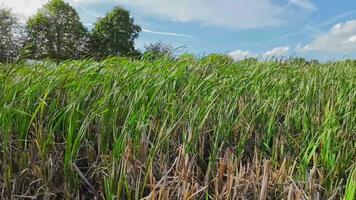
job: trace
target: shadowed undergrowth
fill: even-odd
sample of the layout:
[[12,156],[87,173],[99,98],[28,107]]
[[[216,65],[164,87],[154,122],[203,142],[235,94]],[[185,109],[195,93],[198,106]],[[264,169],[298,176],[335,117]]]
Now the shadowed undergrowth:
[[58,65],[48,62],[31,65],[23,64],[0,66],[0,190],[2,199],[20,198],[67,199],[225,199],[354,199],[356,186],[356,66],[348,62],[321,64],[304,64],[273,62],[219,62],[213,59],[181,59],[174,61],[167,59],[152,61],[134,61],[123,58],[112,58],[102,62],[86,61],[68,61]]

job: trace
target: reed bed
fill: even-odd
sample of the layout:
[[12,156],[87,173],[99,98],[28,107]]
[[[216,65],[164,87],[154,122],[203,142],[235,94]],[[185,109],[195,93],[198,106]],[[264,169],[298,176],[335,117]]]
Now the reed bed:
[[192,58],[148,60],[131,60],[127,58],[112,58],[99,62],[88,60],[62,62],[58,64],[50,62],[31,64],[22,63],[0,66],[0,199],[211,199],[355,199],[356,181],[356,64],[352,62],[336,62],[324,64],[268,61],[264,62],[231,62],[212,57],[211,59],[200,59]]

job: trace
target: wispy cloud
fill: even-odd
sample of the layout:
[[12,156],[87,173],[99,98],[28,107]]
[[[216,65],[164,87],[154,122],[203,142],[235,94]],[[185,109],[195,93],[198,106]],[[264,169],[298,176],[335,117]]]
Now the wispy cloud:
[[311,0],[290,0],[290,3],[294,5],[299,6],[299,7],[304,9],[313,11],[317,10],[317,7],[313,4]]
[[279,13],[285,10],[289,7],[294,5],[295,6],[299,7],[303,9],[311,11],[315,11],[319,9],[309,0],[289,0],[288,3],[281,7],[277,10],[277,13]]
[[344,23],[339,23],[333,26],[330,31],[317,37],[310,43],[306,45],[299,50],[304,51],[329,52],[340,53],[351,53],[356,52],[356,20],[351,20]]
[[292,36],[301,35],[308,35],[310,36],[315,35],[319,35],[325,32],[322,29],[332,24],[334,24],[340,21],[341,20],[353,15],[354,14],[356,13],[356,9],[353,10],[347,11],[336,15],[324,21],[319,21],[316,23],[311,24],[307,24],[301,29],[297,31],[284,34],[269,41],[270,42],[282,41]]
[[356,9],[352,9],[354,10],[347,11],[334,16],[334,17],[331,18],[321,23],[320,24],[318,27],[319,28],[325,27],[338,22],[343,19],[345,19],[345,18],[350,16],[356,13]]
[[142,28],[142,32],[154,34],[161,35],[175,36],[178,37],[194,37],[188,34],[176,33],[172,32],[168,32],[156,31],[144,28]]
[[302,33],[306,31],[304,30],[298,30],[300,31],[291,32],[278,37],[271,40],[268,42],[273,42],[280,41],[284,40],[292,36],[301,34]]
[[[183,23],[188,22],[195,22],[203,25],[212,26],[220,26],[235,29],[249,29],[276,26],[287,23],[286,16],[276,15],[275,11],[280,7],[272,0],[226,0],[216,1],[208,0],[210,1],[200,0],[177,0],[173,1],[163,0],[121,0],[118,2],[131,7],[135,7],[136,11],[146,15],[162,18]],[[81,1],[85,4],[84,0],[76,0]]]
[[288,46],[280,46],[282,47],[277,47],[270,50],[266,52],[265,52],[263,56],[268,58],[269,57],[278,57],[287,55],[289,53],[290,47]]

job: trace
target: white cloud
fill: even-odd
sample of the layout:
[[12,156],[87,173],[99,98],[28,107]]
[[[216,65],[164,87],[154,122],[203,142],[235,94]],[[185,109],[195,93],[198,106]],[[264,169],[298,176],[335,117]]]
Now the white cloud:
[[28,18],[30,16],[34,14],[37,10],[39,8],[45,3],[48,1],[46,0],[0,0],[0,5],[3,5],[12,9],[13,9],[13,11],[19,15],[22,20],[24,20]]
[[282,47],[277,47],[270,50],[266,52],[265,52],[263,56],[266,57],[277,57],[284,56],[288,55],[290,48],[291,47],[285,46],[287,47],[280,46]]
[[[274,0],[189,0],[101,0],[65,0],[73,5],[78,9],[83,11],[82,14],[95,20],[97,16],[105,13],[108,6],[124,5],[134,9],[138,12],[147,16],[159,17],[170,20],[182,22],[196,22],[204,25],[221,26],[236,29],[246,29],[267,27],[285,24],[289,21],[285,14],[278,12],[281,8],[291,10],[288,6],[283,6],[276,4]],[[39,7],[49,0],[0,0],[0,3],[3,2],[25,18],[34,14]],[[290,0],[290,4],[296,5],[303,8],[312,10],[317,8],[308,0]],[[85,12],[89,5],[91,13]],[[87,19],[82,20],[87,21]]]
[[151,33],[151,34],[166,35],[170,36],[185,37],[192,37],[191,35],[179,33],[167,32],[156,31],[148,29],[142,28],[142,32]]
[[254,54],[248,51],[237,50],[235,51],[229,53],[229,54],[233,59],[238,60],[244,59],[246,58],[253,57],[254,55]]
[[266,58],[267,59],[275,57],[287,56],[290,52],[290,47],[288,46],[283,46],[279,47],[276,47],[263,53],[253,53],[249,51],[237,50],[229,53],[229,55],[233,58],[237,60],[240,60],[245,58],[254,57]]
[[317,7],[310,1],[312,0],[290,0],[290,3],[297,6],[301,7],[301,8],[313,11],[317,10]]
[[312,42],[304,46],[300,51],[311,51],[324,52],[345,53],[349,53],[356,52],[356,20],[351,20],[344,23],[337,24],[328,32],[315,38]]
[[[110,2],[114,5],[122,5],[131,7],[142,14],[180,22],[196,22],[205,25],[218,26],[222,26],[237,29],[243,29],[258,28],[270,26],[280,25],[286,22],[285,16],[275,12],[281,7],[279,5],[275,4],[273,0],[204,0],[122,0],[91,0],[90,2],[106,3]],[[88,4],[87,0],[69,0],[77,5],[83,5]]]
[[346,39],[345,43],[356,43],[356,35],[351,36],[347,41]]

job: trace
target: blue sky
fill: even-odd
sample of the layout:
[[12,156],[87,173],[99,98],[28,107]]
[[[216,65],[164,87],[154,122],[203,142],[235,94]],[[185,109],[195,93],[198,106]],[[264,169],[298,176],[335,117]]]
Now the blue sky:
[[[255,56],[264,57],[298,55],[309,59],[330,60],[344,58],[356,58],[356,0],[228,0],[65,0],[77,9],[81,17],[82,22],[88,27],[99,17],[104,15],[115,6],[120,5],[128,9],[137,22],[144,29],[136,43],[137,48],[143,48],[145,44],[161,41],[181,48],[181,52],[189,52],[197,54],[220,53],[228,53],[237,59],[245,57]],[[47,0],[0,0],[6,6],[10,7],[24,18],[32,15]]]

